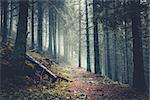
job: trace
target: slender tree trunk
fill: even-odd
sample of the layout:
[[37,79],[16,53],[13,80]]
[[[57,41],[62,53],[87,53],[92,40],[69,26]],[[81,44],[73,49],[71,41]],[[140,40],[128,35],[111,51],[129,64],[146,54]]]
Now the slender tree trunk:
[[60,17],[58,15],[58,60],[60,56]]
[[145,58],[144,56],[145,60],[144,58],[145,64],[145,70],[148,70],[146,71],[145,71],[145,75],[146,79],[145,77],[146,85],[148,87],[149,87],[150,81],[149,82],[150,76],[150,2],[149,0],[148,9],[146,12],[146,34],[145,34],[147,38],[146,38],[144,42],[145,42],[145,47],[146,45],[145,52]]
[[47,42],[48,30],[48,17],[46,13],[45,15],[46,19],[45,17],[46,22],[44,23],[46,23],[45,30],[46,30],[45,35],[46,33],[45,38],[45,42],[44,40],[45,44],[45,47],[47,47]]
[[13,10],[12,10],[13,8],[13,1],[11,0],[10,8],[12,11],[11,10],[10,13],[10,18],[9,31],[9,36],[11,36],[12,29],[13,19]]
[[114,55],[114,80],[117,81],[118,81],[119,77],[118,79],[118,71],[117,58],[117,39],[116,32],[117,34],[116,29],[114,29],[113,36],[114,34],[113,38],[114,37],[113,43]]
[[141,89],[145,89],[146,86],[144,76],[144,71],[143,56],[142,43],[142,39],[141,24],[140,11],[139,7],[140,9],[139,4],[140,6],[140,1],[133,1],[131,5],[132,15],[131,13],[132,17],[131,15],[132,23],[132,27],[133,43],[133,61],[134,65],[133,78],[133,87]]
[[7,17],[8,13],[7,11],[8,7],[8,1],[6,0],[1,2],[4,2],[2,3],[4,8],[3,7],[4,11],[4,18],[3,25],[4,23],[3,27],[2,40],[2,44],[6,44],[7,42],[7,36],[8,32],[7,23],[7,19],[8,15]]
[[127,79],[127,83],[129,83],[129,68],[128,55],[128,47],[127,34],[127,22],[125,20],[125,53],[126,63],[127,73],[126,71]]
[[79,48],[78,61],[79,64],[78,67],[81,67],[81,0],[79,0]]
[[1,35],[3,32],[3,4],[2,0],[1,1]]
[[88,20],[88,5],[87,0],[85,0],[85,6],[86,10],[85,8],[86,16],[86,38],[87,52],[87,71],[91,72],[91,68],[90,59],[90,46],[89,33],[89,28],[88,30],[89,25]]
[[103,27],[104,25],[104,33],[105,31],[104,35],[105,45],[104,43],[105,48],[104,46],[105,50],[105,68],[106,66],[105,71],[106,75],[110,78],[112,78],[112,69],[110,65],[110,53],[109,49],[110,51],[109,46],[110,48],[109,43],[109,35],[108,22],[108,16],[107,18],[108,14],[108,10],[105,6],[105,13],[104,11],[105,15],[104,13],[105,19]]
[[68,46],[67,38],[68,36],[68,32],[67,31],[69,30],[65,30],[64,33],[63,39],[64,43],[64,59],[67,63],[68,57],[67,53],[68,55],[68,48],[67,50]]
[[57,54],[56,49],[57,51],[56,44],[57,46],[56,41],[56,22],[57,18],[56,20],[57,15],[56,17],[56,12],[54,12],[54,18],[53,22],[54,20],[53,24],[54,22],[53,26],[54,24],[53,31],[53,44],[54,48],[53,46],[54,50],[54,57],[56,60],[56,52]]
[[116,2],[117,4],[116,0],[115,0],[113,4],[113,8],[114,12],[113,17],[114,21],[113,22],[113,48],[114,52],[113,50],[114,57],[114,61],[113,59],[114,63],[114,69],[113,67],[114,73],[114,79],[112,80],[119,81],[118,73],[119,75],[118,71],[119,72],[118,66],[117,62],[118,64],[118,60],[117,51],[118,53],[117,46],[117,30],[116,21],[115,17],[116,15],[115,11],[118,12],[118,8],[116,8]]
[[101,75],[101,70],[99,60],[99,46],[98,33],[98,22],[97,21],[98,19],[96,14],[97,10],[96,3],[97,5],[96,0],[93,0],[93,18],[94,32],[94,63],[95,73],[99,75]]
[[13,60],[12,58],[13,62],[13,66],[14,65],[18,68],[16,68],[19,73],[20,71],[20,74],[23,69],[25,65],[26,53],[26,46],[27,30],[27,25],[28,9],[28,0],[24,0],[26,1],[19,1],[19,17],[17,30],[17,34],[15,43],[15,47],[13,55]]
[[53,28],[52,22],[52,18],[51,11],[52,13],[50,6],[49,9],[49,47],[48,52],[49,50],[50,55],[52,55],[52,26]]
[[[68,39],[68,46],[67,44],[68,48],[67,46],[68,52],[68,58],[70,61],[70,51],[71,43],[71,39],[70,32],[68,32],[67,41]],[[69,30],[68,29],[68,31],[69,31]]]
[[35,45],[34,40],[34,0],[32,0],[32,13],[31,17],[32,21],[31,24],[31,32],[32,36],[31,41],[31,48],[34,49],[34,43]]
[[43,3],[42,1],[38,1],[38,50],[41,51],[42,51],[43,44],[42,41],[43,40],[42,38],[43,28],[43,24],[42,26],[43,22],[43,11],[42,7]]
[[[125,58],[126,62],[125,61],[126,65],[126,73],[127,77],[126,75],[127,78],[126,83],[129,83],[129,68],[128,55],[128,43],[127,39],[128,37],[127,32],[127,28],[128,24],[127,23],[127,19],[125,17],[124,24],[124,30],[125,40],[124,38],[125,42],[125,52],[124,50],[125,54]],[[126,1],[124,0],[124,11],[125,13],[127,9],[126,6]]]
[[73,61],[74,57],[74,46],[71,46],[71,58]]

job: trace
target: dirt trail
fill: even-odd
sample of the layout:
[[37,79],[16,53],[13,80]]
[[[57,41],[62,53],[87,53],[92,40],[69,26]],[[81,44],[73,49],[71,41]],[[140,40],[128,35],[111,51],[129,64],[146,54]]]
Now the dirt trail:
[[75,97],[72,98],[76,98],[76,100],[109,100],[149,100],[148,97],[149,96],[145,93],[139,93],[134,90],[135,89],[130,88],[126,85],[116,83],[105,77],[104,76],[100,77],[100,76],[98,77],[94,74],[92,74],[87,72],[83,69],[74,67],[75,68],[71,67],[71,69],[69,66],[68,70],[69,70],[71,75],[73,79],[73,82],[69,84],[70,89],[70,93]]

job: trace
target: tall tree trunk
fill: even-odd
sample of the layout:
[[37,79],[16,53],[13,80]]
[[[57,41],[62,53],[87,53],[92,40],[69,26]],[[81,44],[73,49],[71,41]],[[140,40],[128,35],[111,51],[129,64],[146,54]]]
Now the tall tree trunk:
[[94,32],[94,63],[95,73],[99,75],[101,75],[101,70],[99,60],[99,46],[98,33],[98,21],[97,23],[98,18],[96,12],[97,14],[97,10],[96,3],[97,5],[96,0],[93,0],[93,18]]
[[117,4],[116,0],[115,0],[113,4],[114,13],[113,16],[113,21],[114,19],[113,24],[113,48],[114,52],[113,50],[114,58],[114,69],[113,67],[114,73],[114,79],[112,80],[119,81],[118,74],[118,70],[119,72],[117,61],[118,61],[117,52],[118,51],[117,48],[117,29],[116,22],[117,22],[115,18],[117,17],[115,17],[116,15],[115,10],[117,13],[118,9],[117,7],[116,9],[116,2]]
[[57,15],[56,17],[56,11],[54,9],[54,15],[53,13],[54,17],[54,18],[53,22],[54,20],[53,25],[54,25],[53,30],[53,43],[54,53],[54,57],[56,60],[56,52],[57,54],[56,49],[57,51],[56,44],[57,46],[56,41],[56,23],[57,17],[56,19]]
[[117,34],[116,29],[114,29],[113,35],[114,39],[113,41],[113,45],[114,53],[113,51],[114,55],[114,80],[117,81],[118,81],[119,77],[118,79],[118,71],[117,58],[117,39],[116,32]]
[[31,24],[31,32],[32,36],[31,41],[31,48],[34,49],[34,43],[35,45],[34,40],[34,0],[32,0],[32,12],[31,17],[32,21]]
[[89,29],[88,16],[88,5],[87,0],[85,0],[85,6],[86,10],[85,8],[86,16],[86,38],[87,52],[87,71],[91,72],[91,68],[90,59],[90,46],[89,33]]
[[13,55],[13,60],[12,58],[13,62],[13,66],[14,65],[18,68],[16,68],[19,73],[20,71],[20,74],[23,69],[25,65],[26,53],[26,46],[27,30],[27,25],[28,9],[28,0],[24,0],[26,1],[19,1],[19,17],[17,30],[17,34],[15,43],[15,47]]
[[1,0],[1,23],[0,34],[4,33],[3,32],[3,1]]
[[63,40],[64,42],[64,59],[67,63],[68,57],[67,53],[68,55],[68,48],[67,50],[68,46],[67,38],[68,36],[68,30],[64,30]]
[[81,0],[79,0],[79,48],[78,61],[78,65],[79,63],[78,67],[81,67]]
[[125,55],[126,61],[126,65],[127,73],[126,71],[127,79],[127,83],[129,83],[129,68],[128,55],[128,47],[127,34],[127,22],[125,20],[125,26],[124,24],[125,29],[124,27],[125,35]]
[[146,78],[145,77],[146,85],[148,87],[149,87],[150,81],[149,82],[150,76],[150,66],[149,68],[150,64],[150,2],[149,0],[148,6],[148,10],[146,12],[146,16],[147,14],[146,19],[146,29],[147,27],[146,32],[146,37],[147,37],[145,41],[146,48],[145,51],[145,59],[144,60],[146,64],[145,65],[145,70],[148,70],[146,71],[145,72],[146,76],[145,74]]
[[52,26],[53,28],[52,21],[52,16],[51,11],[52,13],[51,8],[50,6],[49,8],[49,46],[48,50],[51,56],[52,54]]
[[2,44],[6,44],[7,42],[7,36],[8,32],[7,23],[7,19],[8,15],[7,17],[8,13],[7,11],[8,7],[8,1],[6,0],[1,2],[4,2],[2,3],[4,8],[3,7],[4,11],[4,18],[3,25],[4,23],[3,27],[2,40]]
[[43,26],[43,8],[42,10],[43,1],[38,1],[38,50],[41,51],[42,51],[43,44],[42,42],[43,38],[42,40]]
[[142,39],[141,24],[140,11],[139,7],[140,9],[139,5],[140,7],[140,1],[132,1],[131,6],[132,13],[131,15],[132,23],[132,27],[133,43],[133,61],[134,65],[133,78],[133,87],[141,89],[145,89],[146,85],[145,86],[144,71],[143,56],[142,43]]
[[70,31],[68,29],[67,41],[68,39],[67,50],[68,48],[67,53],[68,51],[67,55],[68,53],[68,58],[70,61],[70,52],[71,40]]
[[[128,55],[128,44],[127,37],[128,39],[127,31],[127,27],[128,25],[126,17],[124,20],[124,30],[125,40],[124,38],[125,46],[125,52],[124,50],[125,54],[125,58],[126,62],[125,61],[126,65],[125,68],[126,66],[126,76],[127,74],[126,79],[127,77],[126,83],[130,84],[129,83],[129,68]],[[124,12],[128,11],[127,10],[126,5],[126,0],[122,1],[124,2]]]
[[104,42],[105,40],[104,44],[105,48],[104,46],[105,50],[105,68],[106,66],[105,71],[106,75],[110,78],[112,78],[112,69],[110,65],[110,53],[109,49],[110,51],[109,40],[109,35],[108,22],[108,10],[106,7],[104,8],[105,12],[104,11],[105,15],[104,13],[105,18],[103,26],[104,32]]
[[9,36],[11,36],[12,29],[13,21],[13,9],[12,11],[13,7],[13,1],[11,0],[10,9],[11,10],[10,13],[10,17],[9,30]]
[[46,48],[47,46],[47,42],[48,30],[48,16],[49,15],[45,14],[45,25],[46,23],[45,30],[46,30],[45,35],[46,33],[45,37],[45,41],[44,42],[46,43],[44,44]]
[[[58,16],[58,56],[57,55],[58,59],[59,59],[60,56],[60,17]],[[58,14],[59,15],[59,14]]]

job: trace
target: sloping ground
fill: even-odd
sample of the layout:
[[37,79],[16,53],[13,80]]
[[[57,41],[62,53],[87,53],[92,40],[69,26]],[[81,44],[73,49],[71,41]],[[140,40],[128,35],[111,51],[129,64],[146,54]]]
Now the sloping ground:
[[[68,91],[68,85],[66,85],[70,82],[63,81],[61,80],[57,82],[53,83],[47,79],[47,76],[45,75],[38,74],[35,69],[35,65],[27,61],[26,63],[26,67],[25,69],[27,73],[23,76],[11,77],[11,76],[16,73],[12,71],[11,68],[12,67],[9,61],[9,58],[13,49],[9,48],[6,46],[5,48],[1,48],[0,57],[1,55],[0,65],[1,73],[2,71],[4,75],[1,74],[0,78],[2,78],[0,86],[0,100],[55,100],[53,99],[60,100],[66,100],[68,94],[67,89]],[[67,76],[67,71],[66,71],[53,61],[49,60],[51,59],[46,58],[40,54],[34,52],[30,52],[30,53],[34,58],[40,62],[45,66],[51,70],[54,74],[60,75],[65,78],[68,78],[69,80],[69,76]],[[9,77],[5,76],[7,75],[8,73]],[[7,74],[5,74],[6,72]]]
[[[55,74],[65,78],[69,80],[72,80],[74,82],[68,82],[60,80],[60,81],[53,83],[51,83],[48,79],[47,81],[47,76],[42,76],[35,71],[34,69],[34,65],[30,62],[26,62],[28,70],[26,71],[29,73],[22,77],[6,78],[2,79],[1,82],[2,82],[1,87],[0,96],[0,100],[149,100],[148,97],[148,93],[141,93],[131,88],[130,88],[126,85],[117,83],[112,81],[106,77],[103,76],[101,77],[91,73],[86,72],[84,69],[79,68],[71,66],[72,65],[59,64],[44,56],[43,57],[44,53],[40,54],[36,52],[31,52],[31,51],[27,53],[29,54]],[[12,50],[12,48],[8,47],[5,48],[1,48],[0,51],[1,49],[0,55],[2,59],[0,61],[1,68],[5,66],[7,70],[3,71],[5,72],[3,73],[12,72],[7,74],[10,74],[14,72],[9,71],[9,57]]]

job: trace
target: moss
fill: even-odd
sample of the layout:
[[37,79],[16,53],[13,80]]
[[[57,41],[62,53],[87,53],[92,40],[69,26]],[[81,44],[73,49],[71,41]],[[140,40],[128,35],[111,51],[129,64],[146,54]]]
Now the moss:
[[30,92],[31,95],[29,96],[33,98],[33,97],[37,97],[39,99],[40,98],[44,98],[49,99],[47,97],[53,98],[54,100],[58,100],[56,99],[60,100],[60,98],[65,98],[67,95],[68,94],[66,90],[67,88],[66,86],[64,89],[63,85],[66,83],[61,83],[63,82],[59,83],[55,83],[57,84],[56,87],[57,88],[52,89],[54,88],[50,89],[48,89],[36,88],[32,89],[32,92],[31,90],[27,92]]
[[63,66],[53,65],[48,69],[50,70],[55,74],[65,78],[69,80],[73,80],[72,79],[69,72],[66,67]]
[[31,55],[31,56],[37,60],[42,60],[46,58],[46,56],[42,53],[40,53],[28,51],[27,54]]

